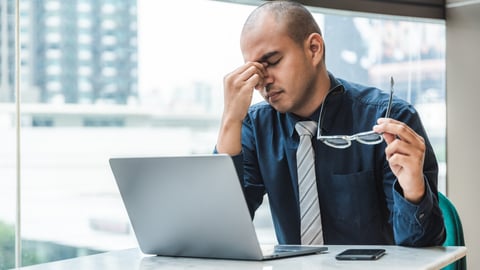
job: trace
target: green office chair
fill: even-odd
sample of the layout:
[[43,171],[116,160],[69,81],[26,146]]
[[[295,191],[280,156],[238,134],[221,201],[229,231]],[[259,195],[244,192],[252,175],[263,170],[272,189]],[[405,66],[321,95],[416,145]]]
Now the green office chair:
[[[444,220],[447,235],[443,246],[465,246],[463,230],[460,218],[456,209],[452,202],[444,195],[440,192],[438,193],[439,205],[441,210],[443,214]],[[466,257],[463,258],[447,266],[443,270],[466,270]]]

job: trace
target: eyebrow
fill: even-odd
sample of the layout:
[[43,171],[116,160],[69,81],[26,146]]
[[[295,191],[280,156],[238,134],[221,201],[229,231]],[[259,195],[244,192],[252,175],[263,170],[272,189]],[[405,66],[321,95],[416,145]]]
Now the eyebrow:
[[262,62],[267,62],[268,59],[273,56],[279,53],[278,51],[271,51],[273,52],[269,52],[265,54],[255,62],[257,62],[264,63]]

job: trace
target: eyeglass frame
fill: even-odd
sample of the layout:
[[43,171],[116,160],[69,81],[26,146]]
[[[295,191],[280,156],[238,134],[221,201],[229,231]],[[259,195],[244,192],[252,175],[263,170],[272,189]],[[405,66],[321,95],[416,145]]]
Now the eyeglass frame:
[[[317,140],[321,141],[325,144],[331,147],[340,149],[344,149],[350,147],[352,143],[351,142],[355,140],[360,143],[368,145],[373,145],[381,143],[384,140],[382,134],[377,133],[373,131],[367,131],[358,133],[351,135],[337,135],[321,136],[321,126],[322,122],[321,122],[324,105],[327,99],[326,97],[321,107],[319,115],[319,119],[317,129]],[[394,90],[393,85],[394,87],[394,81],[392,76],[390,82],[391,80],[390,94],[387,108],[385,118],[389,118],[392,104]],[[378,134],[379,139],[374,141],[368,141],[360,138],[374,134]],[[329,142],[328,140],[343,140],[347,143],[344,145],[340,145]],[[328,97],[329,92],[326,96]]]

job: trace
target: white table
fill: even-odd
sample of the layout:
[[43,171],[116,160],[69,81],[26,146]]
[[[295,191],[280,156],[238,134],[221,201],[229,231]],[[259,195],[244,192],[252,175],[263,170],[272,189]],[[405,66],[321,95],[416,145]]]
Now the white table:
[[[351,246],[329,245],[326,253],[258,262],[248,261],[205,259],[153,256],[143,254],[136,248],[93,255],[21,268],[31,270],[64,269],[81,269],[124,270],[137,269],[141,270],[158,269],[227,269],[250,270],[279,270],[341,269],[366,269],[370,270],[381,269],[395,270],[418,269],[439,269],[465,256],[466,252],[466,247],[444,247],[412,248],[396,246]],[[376,261],[339,261],[334,258],[336,254],[348,248],[359,248],[361,247],[376,247],[386,249],[386,255]]]

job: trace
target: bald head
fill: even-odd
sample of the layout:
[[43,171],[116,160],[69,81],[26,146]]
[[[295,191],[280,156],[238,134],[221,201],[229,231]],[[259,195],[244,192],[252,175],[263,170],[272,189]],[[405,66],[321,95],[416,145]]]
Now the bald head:
[[301,45],[308,36],[313,33],[317,33],[321,35],[321,30],[310,12],[305,7],[298,3],[289,1],[269,1],[256,8],[248,17],[244,25],[242,32],[242,36],[254,28],[261,24],[265,17],[266,16],[273,17],[276,22],[283,27],[284,27],[287,34],[295,43]]

